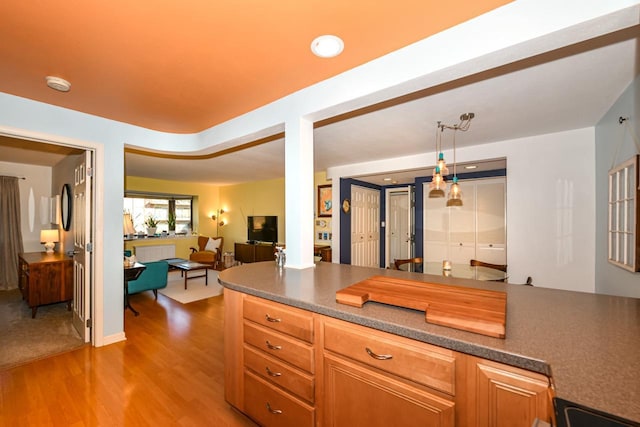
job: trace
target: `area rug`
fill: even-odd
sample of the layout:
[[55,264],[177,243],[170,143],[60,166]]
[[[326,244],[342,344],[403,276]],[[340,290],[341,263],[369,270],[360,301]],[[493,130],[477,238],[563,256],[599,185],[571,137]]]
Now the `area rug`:
[[[169,273],[168,283],[166,288],[157,291],[167,297],[184,304],[204,299],[221,295],[223,291],[223,287],[218,282],[218,272],[214,270],[208,270],[208,285],[205,286],[205,281],[204,277],[195,278],[187,280],[187,290],[184,289],[184,280],[179,271],[173,271]],[[194,275],[202,274],[202,271],[189,272]]]
[[16,289],[8,291],[0,291],[0,370],[8,369],[34,360],[72,350],[83,346],[84,342],[72,324],[72,312],[67,310],[67,303],[53,304],[39,307],[35,319],[31,319],[31,310],[23,300],[20,291]]

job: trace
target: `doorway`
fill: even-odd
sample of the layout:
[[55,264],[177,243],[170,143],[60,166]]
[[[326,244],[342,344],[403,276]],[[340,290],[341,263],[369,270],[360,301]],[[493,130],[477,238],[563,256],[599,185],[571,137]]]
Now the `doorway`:
[[[57,141],[53,138],[44,141],[40,134],[37,138],[28,132],[24,132],[0,128],[0,148],[6,149],[8,155],[2,160],[17,165],[51,166],[51,193],[62,199],[66,195],[60,195],[59,189],[63,187],[63,183],[68,183],[72,189],[77,179],[77,171],[74,166],[77,158],[89,159],[93,162],[96,157],[96,148],[78,142],[74,145],[70,145],[67,139],[63,141]],[[74,239],[74,233],[81,217],[87,226],[82,230],[82,234],[87,243],[93,242],[95,238],[95,216],[91,209],[84,214],[76,208],[72,195],[73,210],[69,230],[65,230],[64,224],[57,225],[52,218],[52,227],[59,227],[60,241],[57,245],[57,250],[71,257],[77,252],[73,249]],[[92,315],[95,311],[94,290],[94,271],[93,252],[84,261],[85,268],[84,275],[80,280],[88,291],[78,292],[78,280],[74,277],[74,294],[73,307],[76,311],[81,307],[87,318],[96,318]],[[96,334],[94,328],[89,327],[85,318],[81,327],[78,323],[78,333],[84,343],[91,343],[96,346]],[[85,195],[84,205],[95,207],[94,191],[87,191]],[[34,245],[33,241],[23,247],[25,252],[37,252],[41,250],[40,245]],[[63,160],[55,159],[56,164],[39,163],[39,158],[45,159],[52,156],[59,156]],[[95,174],[92,180],[87,182],[87,187],[91,190],[95,187]],[[33,182],[39,180],[39,175],[35,174],[27,179]],[[69,319],[69,327],[74,328],[73,318],[70,312]],[[93,171],[92,163],[87,163],[87,170]],[[101,319],[95,319],[94,324],[102,324]],[[91,250],[91,244],[85,247]]]
[[414,207],[414,190],[413,186],[405,186],[407,187],[391,188],[386,189],[386,193],[385,238],[386,243],[385,252],[385,267],[391,267],[395,259],[406,259],[414,257],[415,245],[414,218],[415,218]]

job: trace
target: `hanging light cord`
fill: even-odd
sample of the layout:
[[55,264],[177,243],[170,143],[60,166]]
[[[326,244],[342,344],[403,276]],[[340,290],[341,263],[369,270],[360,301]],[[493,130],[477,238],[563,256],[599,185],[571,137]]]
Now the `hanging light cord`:
[[453,136],[453,175],[455,179],[457,176],[457,171],[456,152],[456,137],[455,139],[457,129],[454,129]]

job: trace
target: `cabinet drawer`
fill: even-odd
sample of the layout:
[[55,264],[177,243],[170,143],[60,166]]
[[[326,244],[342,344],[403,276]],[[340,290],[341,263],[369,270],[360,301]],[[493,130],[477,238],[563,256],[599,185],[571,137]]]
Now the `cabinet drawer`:
[[303,342],[248,321],[244,320],[244,338],[245,342],[279,359],[287,362],[310,373],[314,373],[314,358],[313,347]]
[[263,300],[249,296],[245,296],[243,304],[243,314],[245,318],[264,326],[292,336],[310,343],[313,343],[313,318],[311,313],[277,303]]
[[244,347],[244,359],[245,367],[251,370],[262,378],[283,388],[295,394],[305,400],[312,403],[314,402],[314,378],[310,375],[289,366],[265,354],[261,351],[255,349],[246,345]]
[[313,407],[308,405],[270,384],[246,370],[244,376],[245,381],[244,390],[245,413],[264,427],[274,426],[283,427],[310,427],[314,425],[315,411]]
[[334,352],[398,376],[424,385],[451,395],[455,395],[455,357],[452,351],[366,328],[348,324],[344,322],[324,321],[324,349]]

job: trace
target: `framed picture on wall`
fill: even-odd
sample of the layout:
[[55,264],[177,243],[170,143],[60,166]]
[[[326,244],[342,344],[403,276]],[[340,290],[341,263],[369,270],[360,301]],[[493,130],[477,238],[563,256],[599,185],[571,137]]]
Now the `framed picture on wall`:
[[317,200],[318,217],[332,217],[332,185],[318,185],[318,202]]

